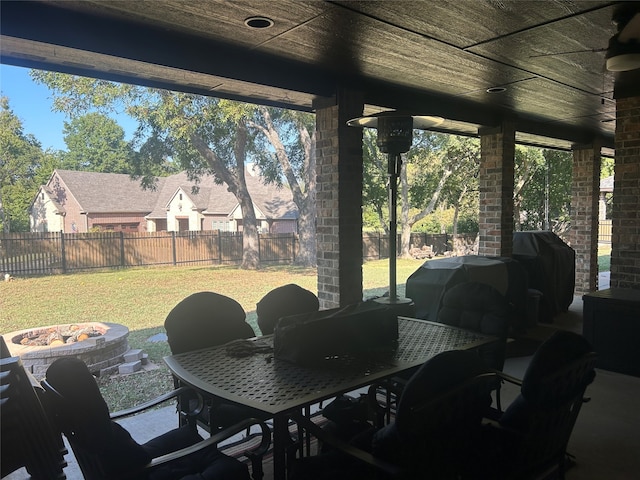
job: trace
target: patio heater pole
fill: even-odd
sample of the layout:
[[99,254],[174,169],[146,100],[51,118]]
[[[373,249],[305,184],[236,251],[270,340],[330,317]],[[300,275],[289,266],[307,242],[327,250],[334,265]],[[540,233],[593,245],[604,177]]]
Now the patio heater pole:
[[390,305],[412,304],[412,299],[397,297],[397,276],[396,272],[397,246],[397,197],[398,181],[402,163],[401,154],[409,151],[412,144],[413,134],[413,128],[426,129],[437,125],[443,122],[443,118],[428,116],[414,116],[392,111],[386,111],[374,115],[357,118],[347,121],[348,126],[376,128],[378,132],[377,139],[377,145],[381,152],[388,154],[389,202],[389,296],[378,298],[377,302]]
[[396,267],[397,259],[397,199],[398,179],[400,175],[402,162],[400,153],[388,153],[389,196],[389,294],[388,300],[390,304],[398,303],[397,290],[397,269]]

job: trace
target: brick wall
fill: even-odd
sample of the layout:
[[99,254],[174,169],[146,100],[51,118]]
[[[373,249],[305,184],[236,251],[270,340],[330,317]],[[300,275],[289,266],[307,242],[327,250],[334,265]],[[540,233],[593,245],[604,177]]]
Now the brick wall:
[[597,255],[598,227],[597,229],[598,214],[600,163],[600,145],[574,147],[573,154],[571,213],[571,229],[569,233],[569,242],[576,253],[575,280],[575,294],[580,295],[597,290],[597,280],[598,276]]
[[479,217],[479,255],[496,256],[511,256],[513,248],[513,210],[515,143],[515,129],[513,123],[507,122],[497,129],[480,129],[481,145],[481,161],[479,175],[480,206]]
[[126,228],[125,231],[132,231],[145,232],[147,222],[143,214],[129,214],[107,213],[91,213],[87,215],[87,220],[88,228],[99,227],[105,229],[109,226],[116,231],[120,231],[122,225],[133,226],[135,225],[136,229],[130,228]]
[[321,308],[329,308],[356,302],[362,300],[362,130],[345,125],[348,119],[361,115],[363,105],[360,96],[347,92],[339,92],[336,104],[316,109],[317,141],[316,145],[317,167],[317,259],[318,293]]
[[617,107],[615,143],[616,156],[615,163],[613,204],[612,209],[612,241],[611,264],[611,287],[629,288],[640,289],[640,96],[626,98],[617,98]]

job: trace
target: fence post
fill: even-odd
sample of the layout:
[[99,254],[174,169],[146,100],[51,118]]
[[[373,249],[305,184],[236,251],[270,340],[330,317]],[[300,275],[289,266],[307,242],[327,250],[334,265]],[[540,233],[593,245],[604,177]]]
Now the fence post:
[[174,229],[171,233],[172,233],[172,254],[173,266],[177,265],[177,256],[176,237],[176,233]]
[[295,262],[296,256],[296,236],[295,232],[292,232],[292,262]]
[[219,257],[218,265],[222,265],[222,239],[221,230],[219,229],[217,230],[218,242],[218,259]]
[[124,233],[125,232],[121,231],[119,232],[120,236],[120,254],[121,258],[120,263],[121,267],[125,267],[125,258],[124,237]]
[[66,250],[65,239],[63,230],[59,232],[60,237],[61,253],[61,258],[62,270],[63,274],[67,274]]

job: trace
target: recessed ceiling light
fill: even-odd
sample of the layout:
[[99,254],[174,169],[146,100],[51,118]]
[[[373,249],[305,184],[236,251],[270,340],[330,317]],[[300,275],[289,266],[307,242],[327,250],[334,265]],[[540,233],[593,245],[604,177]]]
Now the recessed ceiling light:
[[502,93],[506,91],[506,88],[504,87],[491,87],[486,90],[487,93]]
[[245,25],[250,28],[257,29],[265,29],[270,27],[274,25],[274,22],[270,18],[258,16],[252,16],[254,17],[249,17],[244,21]]

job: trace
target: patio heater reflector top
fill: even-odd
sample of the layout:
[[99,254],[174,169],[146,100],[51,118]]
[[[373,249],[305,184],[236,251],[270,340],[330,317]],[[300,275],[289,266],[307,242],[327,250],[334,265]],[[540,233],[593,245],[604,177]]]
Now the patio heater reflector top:
[[378,129],[377,141],[377,145],[381,152],[393,154],[405,153],[410,149],[412,142],[413,129],[427,129],[439,125],[445,120],[441,117],[429,116],[420,116],[405,114],[394,111],[385,111],[378,114],[356,118],[348,121],[347,126],[374,128]]

